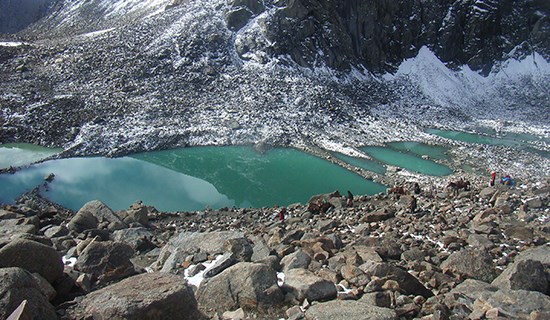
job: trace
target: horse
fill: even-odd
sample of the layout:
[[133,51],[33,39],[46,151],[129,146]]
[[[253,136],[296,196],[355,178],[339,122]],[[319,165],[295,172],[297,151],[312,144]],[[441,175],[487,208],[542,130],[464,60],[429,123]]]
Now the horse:
[[460,179],[461,180],[454,181],[450,181],[446,188],[450,188],[452,189],[454,194],[457,195],[459,194],[460,189],[464,189],[466,191],[470,190],[470,183],[468,180],[464,180]]
[[403,186],[395,186],[387,190],[388,194],[390,194],[405,195],[405,190]]

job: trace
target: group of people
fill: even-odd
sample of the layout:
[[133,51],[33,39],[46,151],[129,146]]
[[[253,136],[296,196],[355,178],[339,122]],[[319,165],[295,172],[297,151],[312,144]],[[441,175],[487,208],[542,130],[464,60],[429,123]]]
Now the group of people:
[[[509,174],[508,174],[500,178],[500,184],[510,186],[515,186],[516,183],[514,179],[513,180]],[[489,182],[489,186],[495,186],[496,176],[497,175],[495,171],[492,171],[491,174],[491,178]]]

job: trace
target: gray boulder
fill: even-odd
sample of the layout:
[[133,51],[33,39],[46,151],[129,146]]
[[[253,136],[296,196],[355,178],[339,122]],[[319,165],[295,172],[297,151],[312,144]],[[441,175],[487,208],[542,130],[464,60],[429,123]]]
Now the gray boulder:
[[0,249],[0,267],[19,267],[33,273],[35,272],[39,274],[51,283],[62,276],[63,272],[63,263],[61,258],[57,251],[51,247],[37,242],[25,239],[17,239]]
[[291,269],[285,273],[285,279],[283,285],[283,289],[284,291],[293,293],[296,298],[300,301],[306,299],[309,301],[321,301],[330,300],[336,298],[337,292],[335,284],[322,278],[317,276],[310,271],[303,269]]
[[8,243],[17,237],[17,235],[22,233],[35,234],[36,232],[36,226],[31,223],[24,223],[26,219],[0,219],[0,245],[3,243]]
[[126,226],[119,217],[106,205],[100,201],[94,200],[85,204],[68,223],[68,228],[71,230],[79,233],[89,229],[94,229],[98,227],[100,223],[106,223],[109,230],[116,230],[124,228]]
[[253,248],[250,242],[245,238],[236,238],[234,239],[228,239],[224,244],[224,249],[227,251],[232,253],[235,259],[241,262],[250,262],[253,254]]
[[[498,309],[499,313],[506,315],[506,318],[513,319],[530,319],[530,314],[536,310],[549,310],[550,306],[550,297],[539,292],[522,290],[503,290],[484,282],[472,279],[467,279],[462,283],[445,295],[445,300],[452,305],[459,305],[464,303],[467,310],[473,310],[472,314],[480,315],[484,315],[486,311],[493,309]],[[460,303],[452,302],[459,296]]]
[[520,289],[540,292],[544,294],[548,293],[548,283],[543,265],[540,261],[532,260],[520,260],[511,265],[494,280],[491,284],[502,289],[507,289],[518,290]]
[[135,273],[134,267],[130,260],[134,254],[133,249],[128,245],[123,243],[108,241],[102,242],[94,241],[89,244],[82,252],[79,256],[74,267],[75,269],[92,275],[94,279],[100,280],[100,282],[105,282],[126,277]]
[[179,319],[183,320],[200,319],[204,318],[197,309],[197,303],[192,290],[181,277],[175,275],[163,273],[146,273],[131,277],[86,295],[78,304],[67,311],[70,319],[88,319],[92,314],[94,319]]
[[280,262],[284,272],[288,272],[291,268],[292,269],[298,268],[307,269],[311,261],[311,257],[305,253],[302,249],[298,249],[298,250],[282,258]]
[[204,273],[204,277],[206,278],[210,278],[220,273],[224,270],[235,264],[236,260],[231,252],[226,252]]
[[199,251],[207,252],[212,255],[220,254],[225,252],[224,245],[226,241],[233,239],[246,239],[243,232],[235,231],[218,231],[214,232],[207,232],[203,233],[199,232],[183,232],[171,238],[168,242],[162,249],[158,259],[157,264],[161,267],[163,266],[166,260],[177,248],[182,253],[186,253],[190,254]]
[[398,319],[395,313],[392,309],[374,306],[359,301],[341,300],[335,300],[327,302],[314,304],[306,311],[306,319],[325,320],[346,320],[350,319],[359,320],[368,320],[372,319],[383,320],[389,320]]
[[255,263],[241,262],[225,270],[221,273],[201,284],[197,292],[197,299],[201,308],[208,308],[217,311],[221,311],[234,310],[241,307],[244,309],[264,309],[279,305],[283,299],[283,295],[277,284],[277,275],[275,271],[267,265]]
[[446,269],[452,271],[453,273],[457,273],[467,277],[487,282],[493,281],[497,275],[491,256],[485,251],[468,248],[451,254],[441,265],[441,269],[445,270]]
[[113,231],[112,238],[115,242],[120,242],[125,243],[132,247],[133,250],[140,251],[146,249],[150,249],[155,246],[151,243],[151,240],[154,236],[152,232],[142,227],[137,228],[130,228]]
[[20,268],[14,267],[12,268],[1,268],[0,271],[0,298],[0,319],[7,319],[19,306],[22,302],[26,300],[26,304],[23,315],[20,319],[57,319],[54,307],[49,302],[42,292],[37,282],[29,272]]

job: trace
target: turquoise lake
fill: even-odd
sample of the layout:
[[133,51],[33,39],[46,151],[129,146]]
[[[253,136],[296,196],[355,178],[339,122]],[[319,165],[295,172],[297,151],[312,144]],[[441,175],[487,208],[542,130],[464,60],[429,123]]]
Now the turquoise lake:
[[311,195],[339,190],[342,194],[349,190],[355,194],[374,194],[385,191],[385,186],[375,183],[323,159],[292,149],[273,149],[263,154],[257,153],[252,147],[232,146],[228,147],[198,147],[143,153],[121,158],[75,158],[46,161],[21,170],[13,174],[0,174],[0,202],[9,203],[22,193],[44,183],[44,176],[53,172],[56,178],[45,187],[41,186],[42,194],[51,200],[77,211],[83,204],[91,200],[99,199],[115,210],[125,209],[137,199],[162,211],[189,211],[207,208],[235,207],[257,207],[305,203]]
[[430,160],[424,159],[415,154],[386,147],[373,146],[359,148],[373,158],[381,162],[406,169],[412,171],[423,174],[435,176],[443,176],[451,174],[453,171],[448,167]]
[[[498,136],[489,135],[450,130],[426,129],[426,132],[435,135],[449,139],[470,143],[493,145],[499,145],[516,148],[520,150],[537,154],[550,159],[550,153],[546,151],[536,148],[529,142],[535,142],[550,143],[550,139],[546,137],[539,137],[527,134],[522,134],[506,132],[502,133]],[[490,130],[486,130],[486,132],[495,132]]]
[[12,143],[8,144],[0,144],[0,169],[5,168],[9,168],[10,166],[17,167],[28,165],[35,162],[49,157],[63,151],[59,148],[47,148],[25,143]]

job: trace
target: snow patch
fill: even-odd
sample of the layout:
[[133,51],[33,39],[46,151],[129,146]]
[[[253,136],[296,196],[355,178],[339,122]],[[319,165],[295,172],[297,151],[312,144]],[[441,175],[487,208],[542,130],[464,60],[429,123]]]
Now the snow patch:
[[21,42],[0,42],[0,46],[9,47],[15,47],[24,45],[27,43]]

